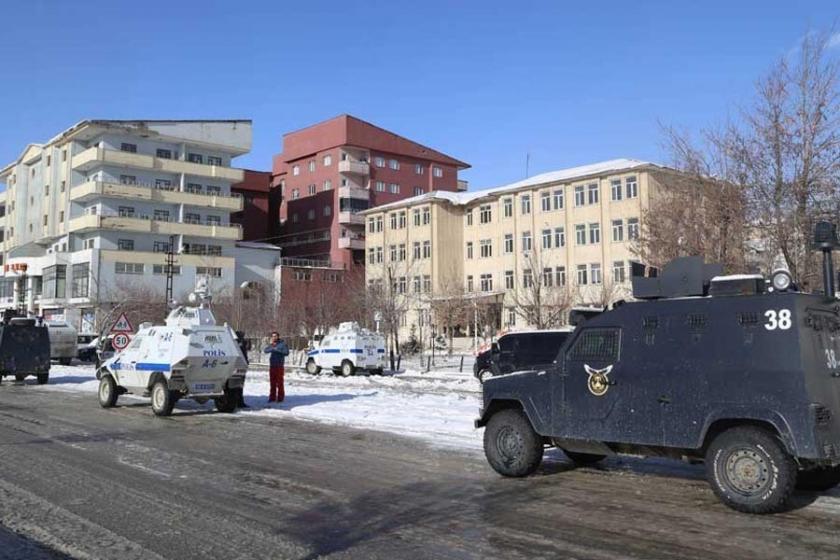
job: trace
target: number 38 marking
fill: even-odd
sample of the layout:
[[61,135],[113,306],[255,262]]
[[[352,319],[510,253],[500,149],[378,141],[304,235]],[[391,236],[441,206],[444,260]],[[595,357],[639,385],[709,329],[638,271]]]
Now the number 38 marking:
[[789,329],[792,325],[791,317],[791,313],[789,309],[782,309],[778,311],[774,310],[768,310],[764,313],[767,318],[767,323],[763,326],[768,330],[774,330],[778,329],[785,330]]

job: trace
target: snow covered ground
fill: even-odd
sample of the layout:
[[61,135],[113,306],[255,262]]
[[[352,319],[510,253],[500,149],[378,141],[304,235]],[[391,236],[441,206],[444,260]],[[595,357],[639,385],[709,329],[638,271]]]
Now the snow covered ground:
[[[286,400],[278,404],[266,402],[269,390],[268,371],[255,369],[248,373],[245,388],[245,399],[250,408],[241,410],[237,414],[282,418],[286,417],[395,433],[418,438],[436,446],[480,449],[482,432],[473,427],[480,403],[480,386],[470,373],[439,371],[424,373],[410,371],[393,376],[354,376],[346,378],[326,374],[312,376],[304,372],[288,369],[286,375]],[[53,365],[48,390],[96,393],[98,386],[93,366],[80,364],[71,366]],[[212,408],[212,403],[199,405],[191,401],[178,402],[176,409]]]

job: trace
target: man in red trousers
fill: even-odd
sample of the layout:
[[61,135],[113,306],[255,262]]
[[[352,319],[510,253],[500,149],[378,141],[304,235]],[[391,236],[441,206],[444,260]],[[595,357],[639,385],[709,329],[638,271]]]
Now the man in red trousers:
[[284,384],[284,365],[285,357],[289,354],[289,350],[285,342],[279,337],[279,333],[275,331],[271,333],[270,343],[263,351],[270,354],[269,367],[270,389],[269,402],[283,402],[285,397]]

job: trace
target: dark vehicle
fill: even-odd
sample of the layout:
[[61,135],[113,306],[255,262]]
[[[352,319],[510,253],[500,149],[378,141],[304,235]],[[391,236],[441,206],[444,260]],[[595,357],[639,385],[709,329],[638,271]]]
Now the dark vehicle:
[[36,376],[38,384],[48,384],[50,365],[50,341],[47,327],[38,323],[35,319],[16,316],[15,311],[7,310],[3,314],[0,326],[0,382],[4,376],[14,376],[17,381],[23,381],[28,375]]
[[477,355],[473,369],[475,377],[482,381],[484,376],[489,374],[500,375],[522,370],[546,367],[554,361],[561,346],[571,332],[567,330],[543,330],[539,331],[524,331],[505,334],[492,344],[491,348]]
[[98,340],[98,336],[91,334],[79,334],[77,338],[77,359],[84,362],[93,362],[96,360]]
[[833,224],[819,223],[814,244],[824,252],[824,295],[799,292],[786,271],[776,271],[769,283],[759,275],[720,276],[721,266],[704,264],[700,257],[680,258],[666,265],[661,276],[640,276],[636,265],[632,280],[636,302],[623,303],[580,324],[561,347],[553,367],[487,379],[483,386],[483,408],[475,426],[485,427],[484,448],[489,464],[502,475],[520,477],[536,471],[547,445],[562,449],[576,463],[586,465],[615,454],[654,455],[705,461],[708,481],[723,503],[742,512],[767,513],[785,509],[795,488],[822,491],[840,483],[840,301],[835,296],[831,251],[840,246]]

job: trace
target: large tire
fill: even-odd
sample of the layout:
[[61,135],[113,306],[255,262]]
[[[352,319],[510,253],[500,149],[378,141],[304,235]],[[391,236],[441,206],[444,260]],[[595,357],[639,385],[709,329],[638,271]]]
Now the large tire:
[[151,391],[152,410],[155,415],[163,417],[171,415],[175,404],[176,399],[170,390],[165,380],[159,378],[153,385]]
[[100,379],[100,383],[98,393],[99,404],[104,408],[110,408],[115,406],[119,395],[116,382],[111,374],[105,374]]
[[820,492],[829,490],[840,484],[840,466],[828,467],[819,468],[803,471],[799,471],[797,478],[796,488],[800,490]]
[[487,460],[493,469],[501,475],[509,477],[523,477],[532,474],[539,466],[542,460],[544,449],[542,439],[534,430],[529,420],[522,411],[514,409],[506,409],[494,414],[487,423],[484,435],[484,449]]
[[223,396],[214,399],[215,406],[218,412],[225,413],[232,413],[236,410],[241,394],[242,389],[231,389],[225,388]]
[[354,374],[355,369],[352,363],[348,360],[343,360],[339,371],[342,376],[347,377]]
[[763,428],[751,426],[744,426],[727,430],[715,437],[707,451],[705,460],[708,480],[718,498],[726,505],[740,512],[759,514],[779,512],[787,506],[796,486],[797,472],[796,464],[777,435]]
[[36,378],[37,380],[37,384],[41,385],[48,384],[49,380],[49,373],[39,373],[41,374],[37,374]]
[[570,460],[572,460],[576,465],[583,466],[587,466],[595,464],[606,458],[606,455],[583,453],[564,450],[564,452]]
[[306,372],[312,375],[317,375],[322,369],[315,363],[314,359],[310,358],[306,364]]

